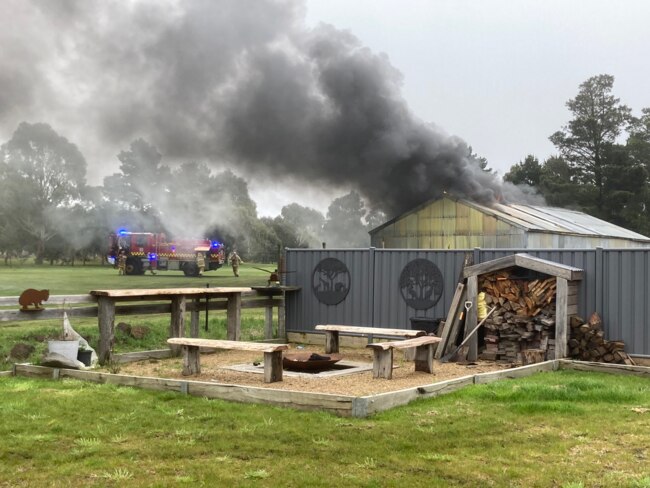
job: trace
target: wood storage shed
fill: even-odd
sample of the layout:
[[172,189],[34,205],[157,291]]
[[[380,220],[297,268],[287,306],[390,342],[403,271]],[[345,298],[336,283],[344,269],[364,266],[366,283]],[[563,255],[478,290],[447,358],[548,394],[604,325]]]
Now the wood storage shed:
[[424,249],[515,248],[519,249],[604,248],[627,248],[650,247],[650,238],[577,211],[559,208],[516,204],[497,204],[487,206],[448,196],[425,203],[401,215],[370,231],[371,246],[378,248]]
[[[480,292],[488,294],[487,307],[496,309],[490,321],[486,323],[486,332],[483,336],[483,358],[488,359],[505,359],[515,363],[529,349],[539,350],[546,359],[560,359],[567,356],[568,333],[570,317],[577,314],[579,286],[584,274],[581,269],[541,259],[523,253],[508,256],[465,268],[463,274],[467,281],[467,299],[473,303],[467,314],[465,331],[474,329],[477,324],[477,297]],[[477,334],[470,340],[467,360],[477,360],[479,343]],[[499,352],[504,357],[498,358]]]

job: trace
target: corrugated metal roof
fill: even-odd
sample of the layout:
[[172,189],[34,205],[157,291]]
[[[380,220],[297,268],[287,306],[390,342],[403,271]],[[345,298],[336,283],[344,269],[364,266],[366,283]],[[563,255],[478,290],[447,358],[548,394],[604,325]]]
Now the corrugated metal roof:
[[[650,243],[650,238],[632,231],[581,212],[562,208],[526,205],[522,204],[495,204],[491,206],[487,206],[447,195],[443,197],[456,201],[490,215],[527,231],[560,234],[617,238],[632,240]],[[436,199],[420,205],[414,209],[393,219],[370,231],[371,235],[385,227],[440,199]]]
[[487,212],[497,214],[499,217],[518,225],[522,225],[529,231],[534,231],[606,237],[615,237],[650,242],[650,238],[632,231],[581,212],[562,208],[537,206],[518,204],[495,204],[492,208],[471,202],[461,200],[462,202]]

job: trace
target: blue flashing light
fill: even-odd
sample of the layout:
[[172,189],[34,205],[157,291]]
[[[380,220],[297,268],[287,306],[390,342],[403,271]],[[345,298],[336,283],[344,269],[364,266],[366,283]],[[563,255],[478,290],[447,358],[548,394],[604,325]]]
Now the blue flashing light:
[[212,247],[216,248],[220,247],[221,244],[217,241],[212,241]]
[[125,229],[119,229],[118,232],[119,235],[123,236],[127,234],[129,232]]
[[157,254],[155,253],[148,253],[148,259],[151,260],[156,260],[157,258]]
[[171,251],[174,252],[176,251],[176,246],[171,246]]

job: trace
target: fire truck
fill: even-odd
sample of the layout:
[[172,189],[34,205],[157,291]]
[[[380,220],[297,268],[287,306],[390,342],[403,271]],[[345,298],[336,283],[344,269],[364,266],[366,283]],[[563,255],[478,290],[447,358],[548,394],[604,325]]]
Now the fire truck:
[[107,257],[110,263],[117,267],[120,251],[126,254],[126,267],[125,271],[127,275],[142,275],[148,270],[182,270],[186,276],[199,276],[199,269],[196,261],[197,253],[203,253],[205,257],[205,271],[215,270],[220,268],[226,261],[225,247],[222,243],[208,239],[185,239],[168,241],[166,235],[162,233],[132,232],[121,230],[116,233],[111,233],[109,237],[109,249]]

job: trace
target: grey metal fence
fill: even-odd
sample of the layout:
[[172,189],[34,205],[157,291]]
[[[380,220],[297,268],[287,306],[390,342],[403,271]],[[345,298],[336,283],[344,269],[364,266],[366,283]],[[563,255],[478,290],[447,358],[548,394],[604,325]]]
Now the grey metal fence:
[[[650,249],[538,249],[489,249],[453,250],[380,249],[371,248],[347,250],[327,249],[289,249],[286,253],[286,284],[301,287],[302,291],[287,295],[286,322],[288,332],[311,332],[316,324],[340,324],[398,328],[409,328],[413,317],[436,319],[445,317],[453,296],[466,253],[471,251],[476,264],[520,252],[583,269],[586,274],[580,288],[579,314],[586,319],[595,311],[602,317],[607,340],[625,340],[627,351],[633,354],[650,355]],[[413,307],[400,283],[407,265],[417,259],[426,260],[436,265],[441,274],[441,294],[436,304],[424,310]]]

